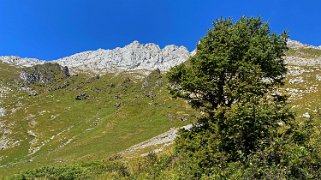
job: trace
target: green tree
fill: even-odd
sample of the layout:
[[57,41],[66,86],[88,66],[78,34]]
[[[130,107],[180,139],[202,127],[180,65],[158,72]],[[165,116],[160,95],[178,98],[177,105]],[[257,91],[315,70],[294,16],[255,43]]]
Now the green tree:
[[[285,52],[287,48],[287,36],[285,32],[280,35],[271,32],[267,23],[262,22],[260,18],[249,18],[243,17],[235,23],[230,19],[220,19],[213,23],[213,27],[197,46],[196,56],[191,57],[187,63],[174,67],[167,75],[169,80],[172,84],[171,91],[174,95],[188,100],[194,108],[201,111],[205,114],[195,125],[191,130],[183,130],[176,142],[176,148],[180,157],[180,172],[186,177],[198,177],[216,174],[220,177],[227,177],[240,171],[249,161],[257,152],[266,152],[266,147],[273,147],[280,137],[285,137],[292,130],[293,122],[293,116],[286,104],[286,97],[278,92],[278,88],[283,85],[283,80],[286,73],[286,67],[284,61]],[[281,158],[276,157],[272,162],[278,162]]]

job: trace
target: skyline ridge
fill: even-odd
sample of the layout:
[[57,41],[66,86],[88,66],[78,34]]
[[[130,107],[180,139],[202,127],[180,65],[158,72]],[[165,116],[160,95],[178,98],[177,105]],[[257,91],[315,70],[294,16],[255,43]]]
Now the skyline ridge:
[[[158,46],[160,49],[161,50],[167,47],[168,46],[182,47],[187,49],[189,53],[194,53],[192,52],[196,51],[196,47],[192,50],[188,49],[186,46],[182,45],[169,44],[167,45],[161,46],[155,43],[150,42],[148,43],[143,43],[137,40],[135,40],[130,43],[123,46],[119,46],[109,49],[100,48],[96,49],[91,49],[82,51],[72,54],[55,59],[48,60],[42,59],[35,57],[24,57],[17,55],[12,54],[10,55],[0,55],[0,57],[16,57],[24,59],[34,59],[42,61],[48,61],[46,62],[54,61],[65,58],[71,56],[87,52],[100,51],[98,50],[110,51],[114,50],[118,48],[123,48],[130,45],[135,43],[139,43],[141,45],[148,45],[150,44]],[[314,45],[303,43],[297,40],[292,39],[288,39],[288,43],[289,42],[292,44],[297,43],[301,45],[302,46],[307,46],[311,48],[320,48],[321,50],[321,45]]]

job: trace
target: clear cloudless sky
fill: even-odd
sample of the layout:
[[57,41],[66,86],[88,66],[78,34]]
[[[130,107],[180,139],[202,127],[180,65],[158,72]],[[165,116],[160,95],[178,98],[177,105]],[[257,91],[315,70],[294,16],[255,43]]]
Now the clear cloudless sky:
[[87,50],[94,50],[99,48],[110,49],[123,46],[135,40],[145,43],[155,43],[163,47],[168,44],[185,45],[189,50],[193,50],[199,39],[203,37],[212,26],[212,21],[222,17],[231,17],[237,20],[242,16],[261,16],[264,21],[269,21],[272,31],[279,33],[285,30],[289,31],[290,38],[312,45],[321,45],[321,0],[315,0],[191,0],[0,0],[0,55],[15,55],[25,57],[32,57],[45,60],[52,60]]

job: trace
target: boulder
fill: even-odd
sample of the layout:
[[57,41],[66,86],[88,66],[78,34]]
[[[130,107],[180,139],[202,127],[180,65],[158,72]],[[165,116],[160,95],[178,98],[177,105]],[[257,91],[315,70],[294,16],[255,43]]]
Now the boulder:
[[85,93],[81,93],[83,94],[77,95],[75,99],[78,100],[85,100],[90,98],[91,97],[87,94]]

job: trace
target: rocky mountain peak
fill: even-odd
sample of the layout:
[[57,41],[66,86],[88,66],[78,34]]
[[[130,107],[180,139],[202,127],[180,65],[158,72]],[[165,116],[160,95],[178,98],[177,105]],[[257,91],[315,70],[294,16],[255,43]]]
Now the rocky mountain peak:
[[16,56],[0,56],[0,62],[2,62],[14,65],[26,67],[30,67],[38,64],[42,64],[45,62],[34,58],[23,58]]
[[[156,69],[160,69],[162,71],[167,71],[172,67],[186,61],[190,56],[195,55],[196,51],[189,52],[187,48],[180,46],[170,45],[166,46],[162,49],[157,45],[152,43],[142,44],[137,41],[133,41],[133,42],[123,47],[118,47],[111,50],[100,49],[91,51],[86,51],[56,60],[50,62],[58,63],[62,66],[67,66],[70,70],[71,73],[80,72],[88,72],[101,74],[104,73],[128,71],[136,71],[149,72]],[[0,56],[0,61],[11,64],[20,66],[29,67],[39,64],[43,64],[47,62],[32,58],[23,58],[15,56]],[[287,45],[291,48],[308,48],[321,49],[321,47],[306,45],[294,40],[289,40]]]
[[131,43],[125,46],[125,47],[130,48],[137,48],[143,46],[139,41],[136,40]]
[[[71,72],[79,72],[106,73],[110,72],[133,71],[151,71],[159,68],[162,71],[166,71],[170,68],[187,60],[191,53],[183,46],[168,45],[162,49],[157,45],[152,43],[142,44],[137,41],[133,41],[133,42],[123,47],[119,47],[109,50],[100,49],[92,51],[87,51],[79,53],[66,57],[57,60],[51,61],[59,64],[63,66],[67,66]],[[39,64],[47,63],[44,61],[32,58],[24,58],[13,56],[4,56],[0,57],[0,61],[7,63],[26,67],[30,67]]]
[[103,50],[89,51],[76,54],[71,56],[54,61],[64,66],[68,66],[72,71],[88,71],[96,73],[118,72],[121,71],[151,71],[155,69],[159,69],[162,71],[166,71],[170,68],[176,65],[186,61],[190,56],[190,52],[184,47],[180,47],[172,45],[167,46],[162,49],[157,45],[152,43],[144,44],[139,43],[138,41],[135,41],[130,44],[122,48],[116,48],[112,50]]

